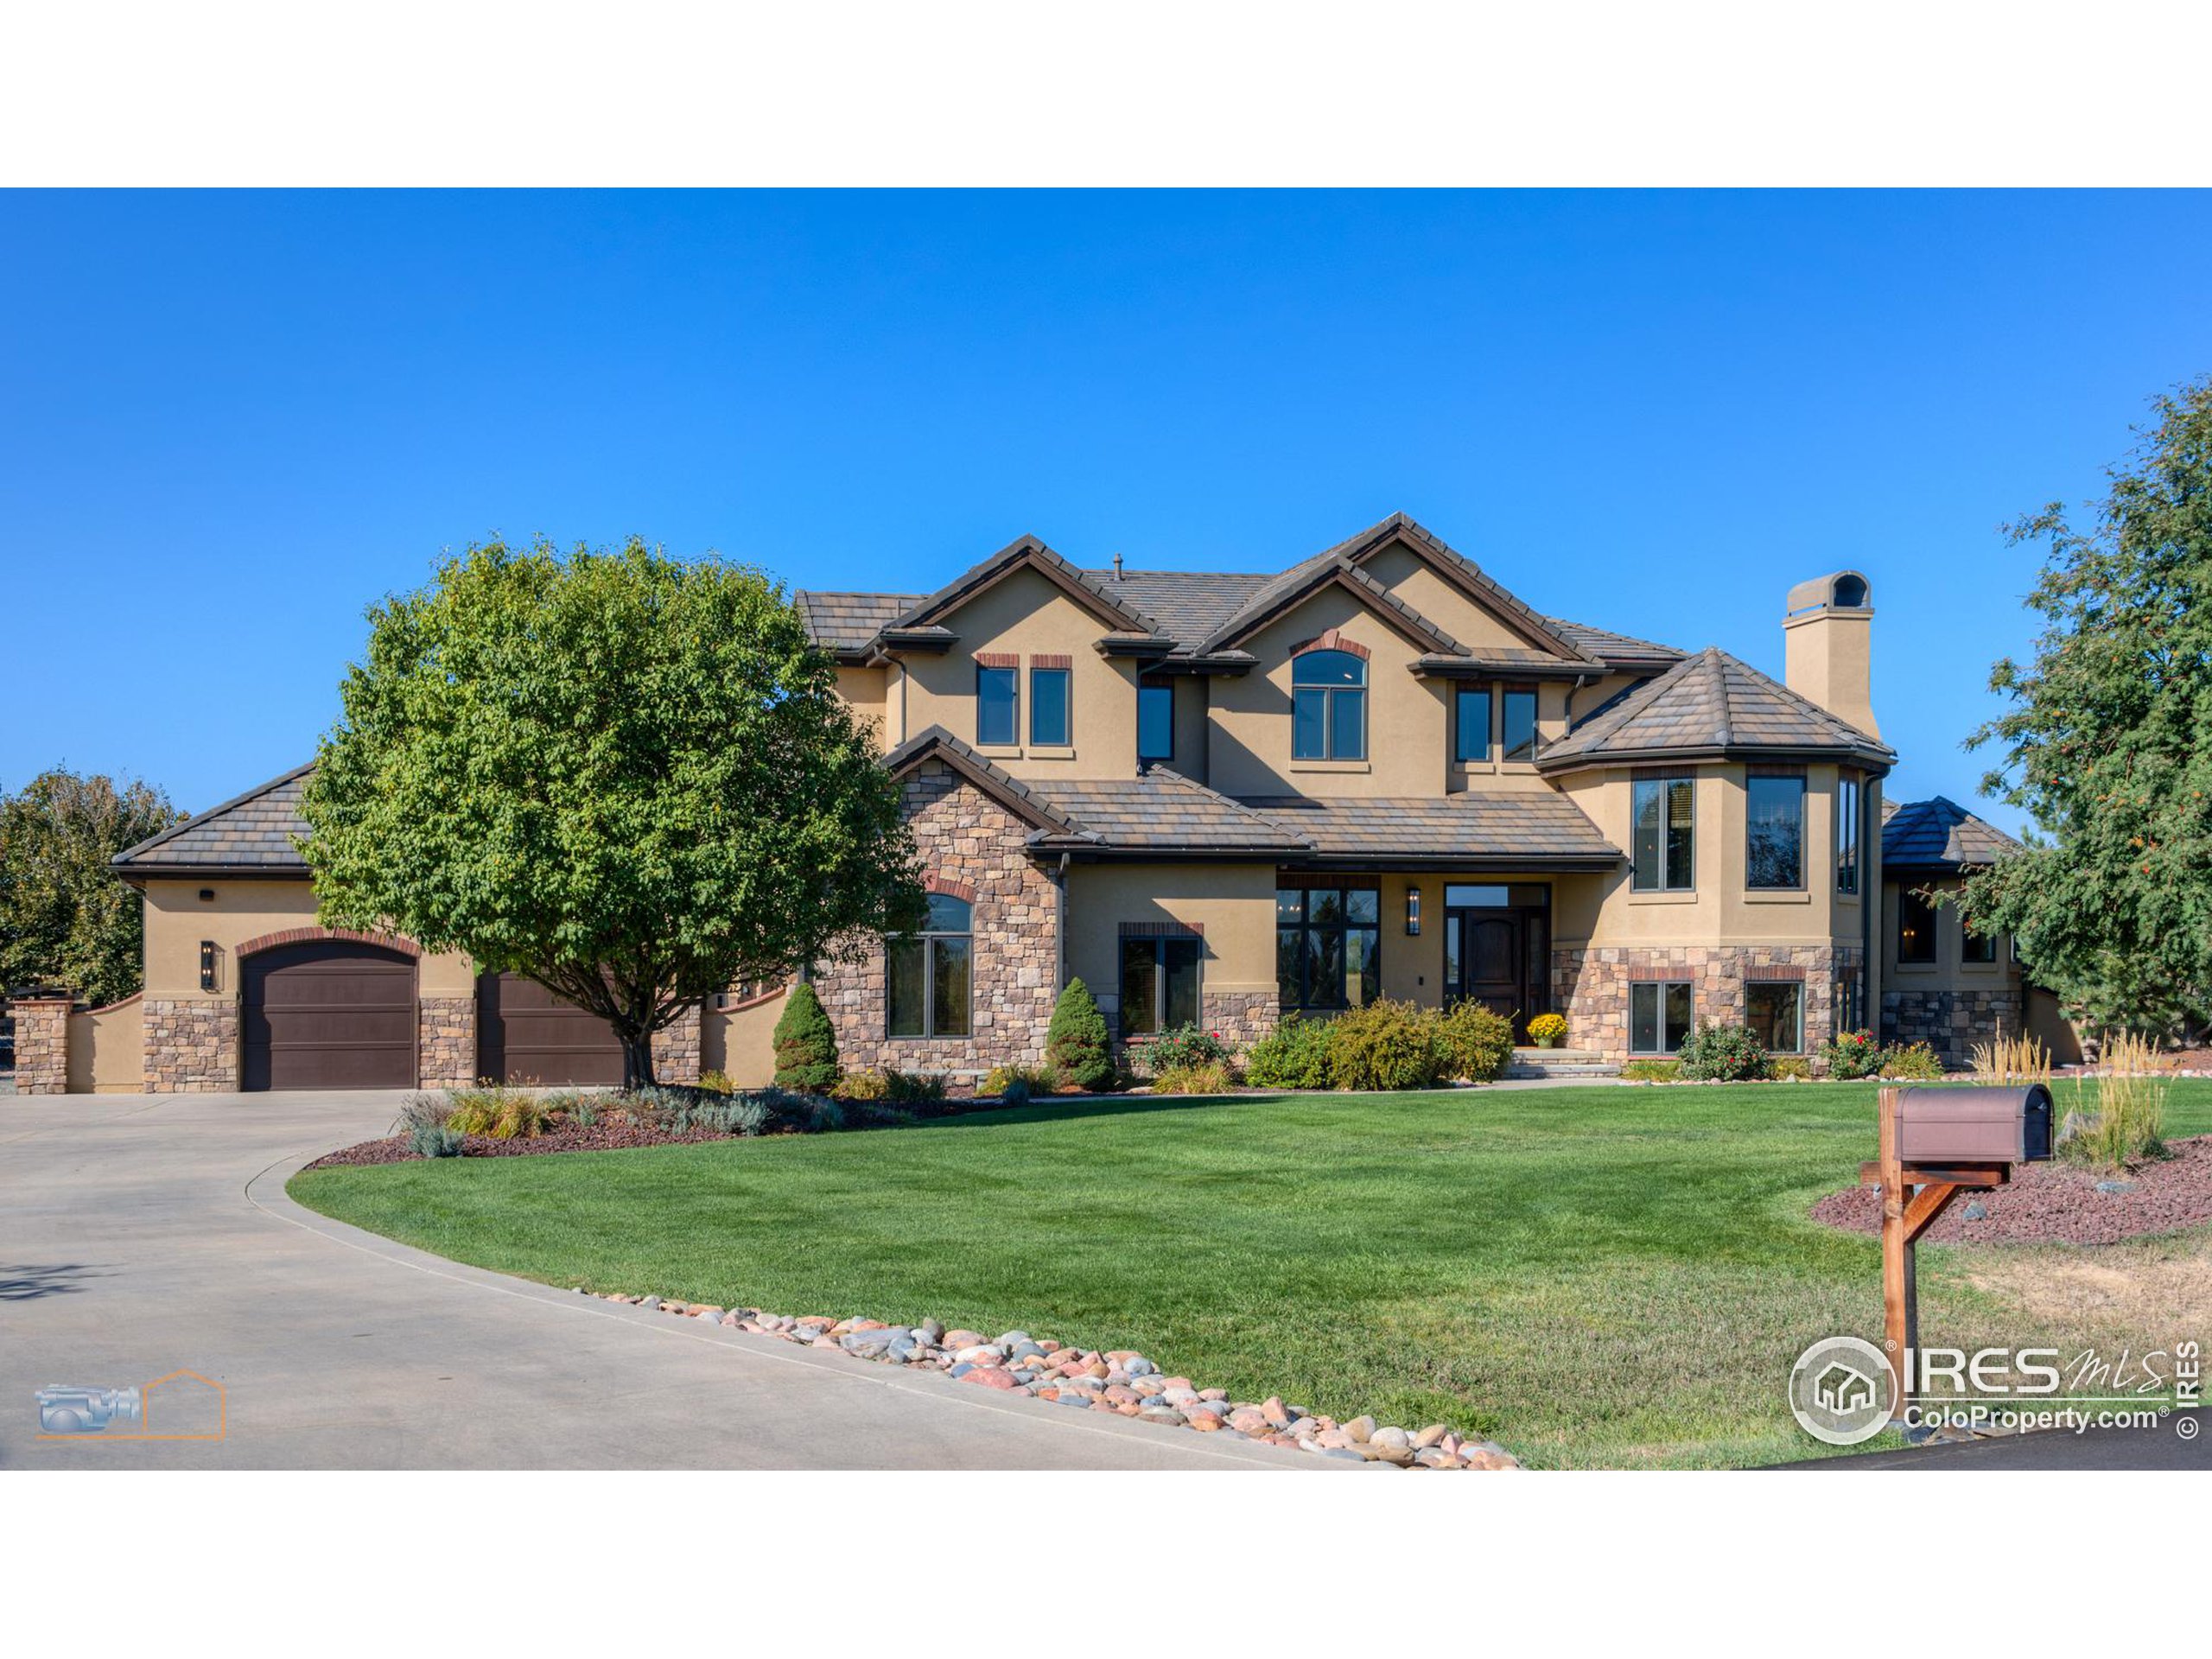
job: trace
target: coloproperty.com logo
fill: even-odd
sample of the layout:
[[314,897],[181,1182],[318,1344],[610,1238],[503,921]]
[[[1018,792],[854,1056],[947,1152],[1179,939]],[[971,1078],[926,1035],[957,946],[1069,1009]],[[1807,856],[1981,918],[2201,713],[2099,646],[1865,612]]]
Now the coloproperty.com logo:
[[2055,1428],[2149,1427],[2171,1416],[2180,1439],[2196,1440],[2201,1427],[2202,1359],[2201,1344],[2193,1339],[2141,1353],[2126,1349],[2113,1356],[2087,1349],[2068,1359],[2057,1349],[1991,1347],[1974,1351],[1934,1347],[1907,1350],[1904,1360],[1908,1396],[1899,1410],[1899,1373],[1883,1349],[1855,1337],[1817,1340],[1799,1357],[1789,1375],[1788,1395],[1793,1415],[1808,1434],[1829,1446],[1853,1446],[1871,1439],[1894,1421],[1908,1430],[1953,1427],[1999,1433]]

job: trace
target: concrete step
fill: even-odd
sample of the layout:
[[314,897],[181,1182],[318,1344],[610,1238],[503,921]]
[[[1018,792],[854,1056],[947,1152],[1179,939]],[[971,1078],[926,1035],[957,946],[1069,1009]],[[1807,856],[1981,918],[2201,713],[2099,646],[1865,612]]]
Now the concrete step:
[[1512,1052],[1516,1063],[1550,1064],[1595,1063],[1602,1060],[1600,1051],[1574,1048],[1555,1047],[1548,1049],[1535,1046],[1516,1046]]
[[1517,1055],[1503,1073],[1506,1078],[1515,1080],[1571,1077],[1601,1078],[1617,1077],[1620,1069],[1618,1064],[1606,1063],[1592,1055],[1590,1058],[1562,1062],[1551,1058],[1542,1061],[1523,1060]]

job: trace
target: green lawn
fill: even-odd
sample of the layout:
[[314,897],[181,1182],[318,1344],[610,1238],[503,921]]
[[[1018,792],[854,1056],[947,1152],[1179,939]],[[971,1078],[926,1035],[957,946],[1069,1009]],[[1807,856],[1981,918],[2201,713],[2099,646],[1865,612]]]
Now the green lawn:
[[[302,1173],[289,1190],[311,1209],[453,1258],[554,1283],[766,1308],[1031,1332],[1097,1347],[1128,1346],[1238,1399],[1278,1393],[1319,1410],[1491,1433],[1533,1466],[1714,1466],[1778,1461],[1815,1454],[1783,1403],[1789,1364],[1815,1337],[1880,1332],[1878,1253],[1874,1242],[1814,1226],[1804,1212],[1819,1194],[1850,1183],[1874,1146],[1872,1086],[1775,1084],[1715,1089],[1584,1089],[1039,1106],[903,1129],[541,1158],[447,1160]],[[2079,1337],[2082,1317],[2015,1299],[2019,1254],[1993,1276],[1982,1249],[1923,1249],[1922,1325],[1930,1343]],[[2169,1135],[2212,1130],[2212,1082],[2182,1081],[2169,1101]]]

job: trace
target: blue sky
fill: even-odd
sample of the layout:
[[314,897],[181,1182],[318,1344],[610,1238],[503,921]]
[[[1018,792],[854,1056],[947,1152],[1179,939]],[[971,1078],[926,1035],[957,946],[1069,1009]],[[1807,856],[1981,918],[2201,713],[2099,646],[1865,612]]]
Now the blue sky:
[[809,587],[928,588],[1026,531],[1084,564],[1274,569],[1402,508],[1538,608],[1692,648],[1714,643],[1778,675],[1783,595],[1794,581],[1847,564],[1867,571],[1876,591],[1876,709],[1903,760],[1889,792],[1974,800],[1983,763],[1958,745],[1995,706],[1983,688],[1992,659],[2027,648],[2033,554],[2004,547],[1999,524],[2050,499],[2092,497],[2156,391],[2212,369],[2212,198],[2158,194],[15,194],[0,196],[9,257],[0,264],[0,788],[52,763],[144,776],[198,810],[308,757],[378,596],[421,584],[439,550],[498,532],[605,542],[635,531],[683,554],[716,550]]

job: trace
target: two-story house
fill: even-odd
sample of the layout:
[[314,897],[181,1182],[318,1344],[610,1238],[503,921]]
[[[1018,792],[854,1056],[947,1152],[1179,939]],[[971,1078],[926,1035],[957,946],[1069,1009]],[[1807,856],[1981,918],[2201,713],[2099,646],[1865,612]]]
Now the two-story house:
[[[1514,1017],[1563,1014],[1572,1044],[1617,1058],[1669,1053],[1700,1020],[1749,1025],[1772,1052],[1808,1053],[1838,1027],[1943,1028],[1948,1057],[2017,1004],[1982,990],[1978,942],[1955,977],[1884,989],[1919,972],[1919,939],[1894,938],[1910,887],[1885,880],[1879,782],[1894,762],[1871,709],[1869,584],[1848,570],[1799,584],[1785,601],[1785,684],[1713,648],[1693,653],[1535,611],[1422,527],[1400,514],[1277,573],[1229,574],[1079,568],[1026,537],[929,594],[802,592],[796,599],[851,702],[876,722],[924,854],[931,902],[925,931],[815,975],[848,1064],[970,1076],[1001,1061],[1036,1061],[1058,989],[1080,976],[1125,1040],[1192,1020],[1249,1042],[1292,1009],[1320,1015],[1386,995],[1435,1005],[1471,996]],[[67,1029],[67,1087],[178,1090],[615,1080],[620,1057],[605,1027],[531,985],[392,938],[324,931],[298,851],[300,768],[120,855],[117,871],[146,895],[146,985],[142,997],[103,1011],[24,1002],[35,1088],[63,1086],[54,1033]],[[662,1039],[662,1073],[765,1081],[782,988],[719,997]]]

